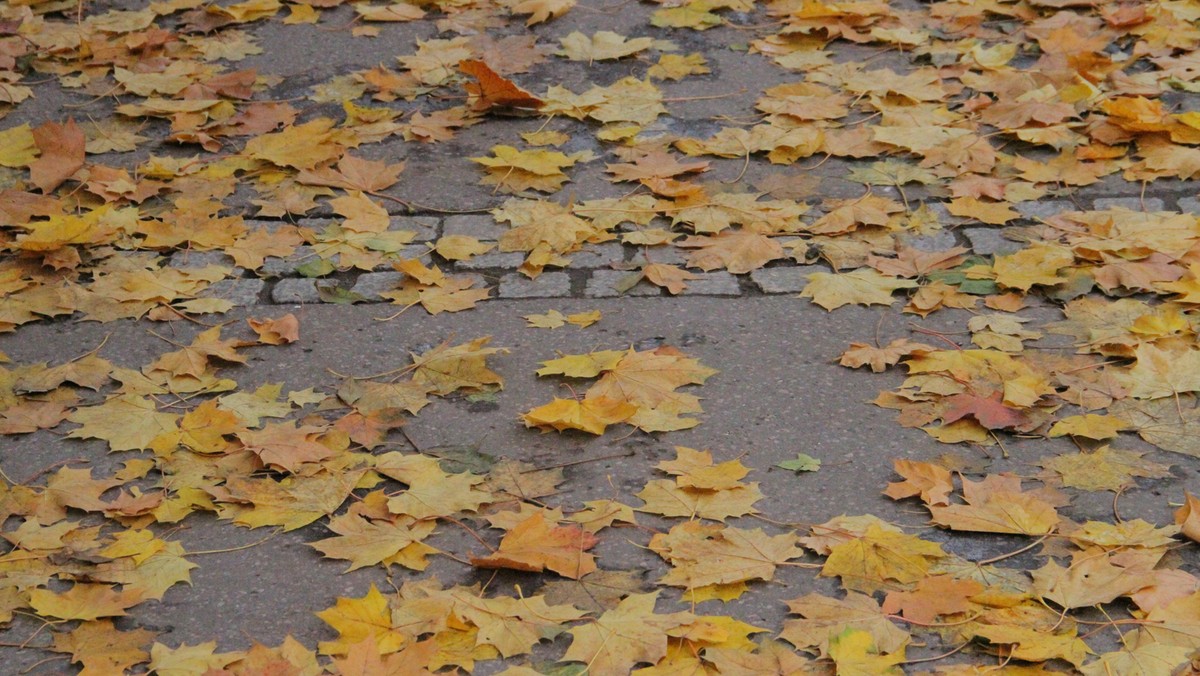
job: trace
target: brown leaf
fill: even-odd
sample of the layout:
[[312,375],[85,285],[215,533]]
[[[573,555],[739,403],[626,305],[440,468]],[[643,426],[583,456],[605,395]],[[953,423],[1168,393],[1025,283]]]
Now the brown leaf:
[[578,579],[595,570],[594,556],[585,552],[598,542],[598,538],[577,526],[556,526],[546,522],[542,513],[536,513],[506,533],[496,552],[484,557],[472,557],[471,564],[483,568],[508,568],[521,571],[538,572],[548,569],[570,579]]
[[65,125],[47,121],[32,131],[37,146],[41,154],[30,166],[30,177],[32,182],[46,194],[51,192],[84,166],[86,136],[71,118]]

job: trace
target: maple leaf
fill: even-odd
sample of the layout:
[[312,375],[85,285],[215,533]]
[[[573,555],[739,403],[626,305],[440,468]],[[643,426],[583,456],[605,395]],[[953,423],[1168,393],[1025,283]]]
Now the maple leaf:
[[82,665],[81,674],[88,676],[99,676],[110,673],[122,672],[135,665],[148,661],[151,656],[146,649],[155,636],[154,632],[140,628],[127,631],[117,631],[112,620],[105,619],[79,623],[72,631],[56,633],[52,650],[72,655],[72,662]]
[[64,125],[48,121],[32,130],[32,136],[39,152],[39,157],[29,164],[31,181],[47,195],[83,167],[85,155],[84,149],[85,141],[84,133],[76,124],[72,118]]
[[457,601],[456,612],[464,618],[479,627],[477,642],[494,646],[504,658],[530,652],[539,641],[551,639],[565,631],[565,624],[585,617],[586,613],[571,605],[549,605],[543,596],[515,598],[502,597],[492,598],[482,598],[476,595],[457,592],[451,593]]
[[954,488],[951,473],[943,467],[934,464],[899,459],[894,461],[894,470],[906,480],[898,483],[890,483],[884,492],[887,496],[897,500],[918,495],[925,504],[942,506],[951,504],[949,497]]
[[655,466],[660,470],[676,476],[676,482],[679,487],[706,490],[721,490],[735,488],[744,485],[739,482],[750,472],[739,460],[732,460],[714,465],[711,451],[699,451],[681,446],[675,446],[676,459],[660,462]]
[[763,497],[757,482],[737,486],[730,489],[711,491],[682,488],[674,482],[666,480],[652,480],[636,495],[646,503],[636,510],[671,517],[702,518],[723,521],[728,518],[757,513],[752,505]]
[[599,542],[594,536],[578,526],[554,526],[547,522],[541,513],[536,513],[517,525],[505,535],[496,551],[486,557],[474,557],[470,560],[474,566],[486,568],[509,568],[522,571],[539,572],[548,569],[568,578],[577,579],[595,570],[594,556],[585,552]]
[[569,520],[577,523],[587,531],[593,533],[608,527],[618,521],[629,524],[637,524],[633,510],[630,506],[611,500],[594,500],[583,503],[586,508],[570,515]]
[[320,652],[329,655],[345,655],[353,645],[373,635],[379,655],[397,652],[407,641],[406,637],[392,626],[391,612],[387,601],[373,584],[367,594],[360,598],[337,598],[335,605],[315,614],[339,633],[336,641],[325,641],[320,644]]
[[432,676],[433,672],[423,666],[434,661],[438,646],[433,639],[411,644],[399,651],[389,654],[382,654],[374,633],[366,635],[362,640],[349,645],[343,657],[333,657],[334,673],[344,676],[368,676],[378,674],[386,674],[390,676]]
[[927,625],[933,623],[938,616],[955,614],[969,611],[973,606],[968,599],[986,590],[983,584],[973,580],[960,580],[948,575],[935,575],[919,581],[914,591],[893,591],[888,594],[882,607],[884,612],[894,614],[899,613],[908,618]]
[[1027,291],[1036,285],[1045,285],[1052,286],[1065,281],[1058,272],[1074,263],[1075,257],[1068,248],[1050,244],[1037,243],[1010,255],[997,256],[992,266],[996,282],[1004,287]]
[[1127,423],[1117,417],[1105,415],[1087,414],[1076,416],[1069,416],[1061,419],[1054,424],[1047,433],[1050,438],[1068,435],[1079,436],[1097,440],[1103,440],[1117,437],[1119,432],[1128,429]]
[[707,271],[724,267],[732,274],[744,274],[762,267],[771,261],[784,257],[783,249],[775,240],[758,233],[746,231],[727,231],[711,236],[699,237],[693,236],[675,244],[680,247],[700,249],[689,256],[688,265]]
[[206,673],[211,670],[219,670],[242,657],[242,653],[216,653],[217,644],[214,640],[192,646],[182,642],[177,648],[170,648],[156,641],[151,647],[149,668],[153,673],[170,674]]
[[1021,534],[1035,536],[1045,535],[1054,531],[1061,519],[1053,504],[1035,494],[1020,491],[1020,479],[1008,477],[991,476],[977,483],[963,478],[963,496],[968,505],[929,506],[934,523],[955,530],[983,532]]
[[[350,560],[351,564],[345,572],[368,566],[389,562],[401,552],[419,543],[433,531],[436,524],[432,521],[413,521],[402,519],[393,522],[368,519],[359,515],[346,514],[329,519],[328,528],[339,535],[310,543],[310,545],[329,558]],[[433,552],[431,547],[416,547],[419,561],[424,552]],[[404,558],[396,561],[406,566]]]
[[713,585],[723,585],[754,580],[771,581],[778,565],[803,555],[803,551],[795,546],[797,541],[794,535],[767,536],[761,529],[746,530],[691,521],[674,526],[668,534],[655,534],[648,546],[674,567],[660,580],[664,584],[692,589]]
[[641,276],[657,286],[664,288],[673,295],[677,295],[686,289],[688,280],[698,278],[696,275],[677,266],[659,263],[648,263],[641,269]]
[[555,309],[543,314],[524,315],[524,317],[530,326],[537,328],[547,328],[552,329],[559,328],[568,323],[584,328],[593,324],[601,319],[601,314],[599,310],[582,313],[576,313],[569,315],[564,315]]
[[1144,459],[1144,454],[1112,448],[1106,444],[1093,451],[1047,457],[1038,462],[1041,466],[1060,475],[1063,485],[1089,491],[1107,490],[1116,492],[1127,486],[1132,485],[1135,477],[1161,478],[1169,475],[1169,466]]
[[616,608],[607,611],[593,622],[570,629],[573,640],[561,661],[586,663],[589,672],[598,676],[626,676],[635,665],[643,663],[655,664],[667,654],[668,644],[667,632],[694,621],[692,613],[681,612],[666,614],[655,614],[654,608],[658,592],[643,594],[634,594],[621,601]]
[[560,431],[574,429],[602,436],[607,426],[626,421],[638,411],[638,407],[627,402],[600,397],[595,397],[582,400],[555,398],[551,403],[532,409],[521,416],[527,427],[551,428]]
[[465,60],[458,63],[459,70],[475,78],[478,83],[465,86],[469,95],[468,104],[473,111],[484,112],[494,108],[536,110],[544,105],[543,101],[493,70],[486,62],[479,60]]
[[488,252],[496,246],[492,243],[484,243],[475,238],[461,235],[448,235],[440,238],[432,248],[443,258],[450,261],[469,260],[475,256]]
[[232,363],[245,363],[246,358],[236,352],[236,348],[243,346],[243,342],[235,339],[227,340],[220,340],[221,327],[213,327],[202,332],[195,337],[190,345],[164,355],[151,365],[150,370],[166,372],[173,375],[191,376],[201,378],[209,367],[209,359],[213,358]]
[[89,438],[104,439],[113,451],[148,449],[155,438],[175,431],[179,415],[172,413],[159,412],[152,399],[131,394],[114,396],[100,405],[79,408],[66,418],[82,426],[70,432],[69,438]]
[[299,323],[294,314],[289,313],[275,319],[262,319],[248,318],[247,323],[259,336],[259,341],[264,344],[279,345],[295,342],[299,339]]
[[787,602],[791,613],[801,615],[804,619],[792,619],[785,622],[780,637],[801,649],[818,648],[823,655],[828,654],[830,641],[847,628],[869,632],[878,647],[885,652],[893,652],[901,648],[909,642],[911,636],[891,621],[872,597],[850,591],[843,599],[835,599],[813,593]]
[[287,127],[279,132],[258,136],[248,142],[242,152],[248,157],[265,161],[283,167],[289,167],[301,170],[309,170],[338,158],[342,155],[343,147],[335,142],[332,132],[333,120],[329,118],[318,118],[304,124]]
[[536,372],[538,376],[561,375],[578,378],[590,378],[595,377],[606,371],[612,370],[616,365],[627,353],[619,350],[602,350],[580,355],[568,355],[558,358],[541,362],[542,367]]
[[1175,673],[1176,668],[1187,664],[1192,653],[1189,648],[1180,646],[1148,644],[1136,647],[1124,646],[1118,650],[1101,654],[1098,659],[1079,668],[1083,676],[1106,676],[1112,674],[1121,674],[1129,676],[1153,676],[1154,674]]
[[1138,345],[1136,352],[1137,361],[1125,376],[1126,383],[1130,388],[1130,396],[1137,399],[1153,399],[1173,396],[1187,392],[1200,391],[1200,351],[1188,348],[1172,350],[1162,349],[1151,344]]
[[827,310],[832,310],[847,304],[856,304],[871,305],[875,304],[890,305],[894,303],[892,293],[897,289],[916,288],[917,282],[883,275],[873,269],[859,269],[848,273],[811,273],[808,277],[808,283],[802,291],[799,297],[806,297]]
[[508,7],[510,11],[516,14],[530,14],[526,22],[526,26],[531,26],[563,15],[576,5],[575,0],[504,0],[501,4]]
[[118,592],[108,585],[102,584],[77,583],[69,589],[61,593],[56,593],[46,589],[38,588],[30,591],[29,604],[39,615],[66,620],[95,620],[102,617],[124,616],[127,609],[141,600],[126,591]]
[[367,160],[349,155],[345,155],[333,166],[302,169],[296,177],[297,182],[309,185],[325,186],[369,193],[379,192],[399,182],[399,176],[406,166],[403,162],[389,165],[385,162]]
[[686,173],[698,173],[707,171],[710,165],[708,161],[686,162],[681,162],[673,155],[661,149],[656,149],[637,155],[632,162],[606,165],[606,171],[613,175],[613,181],[636,181],[671,178]]
[[484,337],[454,346],[444,343],[419,355],[413,355],[413,381],[427,385],[433,394],[446,395],[461,389],[478,390],[491,385],[503,388],[503,379],[487,367],[486,358],[493,355],[507,353],[508,349],[484,347],[490,342],[491,337]]
[[496,186],[497,190],[514,193],[530,189],[546,192],[555,192],[570,178],[561,170],[572,167],[579,160],[588,158],[589,153],[583,152],[567,155],[561,152],[545,150],[519,150],[511,146],[497,145],[492,148],[493,157],[474,157],[469,159],[484,166],[487,173],[482,184]]
[[0,131],[0,166],[12,168],[19,168],[29,166],[40,153],[36,141],[28,122]]
[[[657,410],[672,419],[683,413],[700,412],[698,399],[692,395],[676,392],[677,388],[691,384],[702,384],[717,371],[703,365],[673,348],[665,346],[654,350],[640,351],[630,350],[588,390],[585,399],[606,399],[630,403],[639,409],[630,420],[631,424],[646,429],[650,427],[662,428],[654,414]],[[684,419],[678,423],[686,427],[696,424],[694,420]]]
[[936,349],[926,344],[914,342],[901,338],[892,341],[884,347],[875,347],[864,343],[852,342],[850,346],[840,357],[839,364],[851,368],[858,368],[868,364],[873,372],[883,372],[887,367],[898,363],[901,358],[914,354],[926,353]]
[[263,464],[290,472],[296,472],[305,464],[316,463],[335,455],[337,451],[319,442],[317,436],[325,432],[325,428],[305,425],[296,427],[294,420],[283,423],[275,423],[267,425],[261,430],[243,430],[236,435],[245,448],[261,458]]
[[1043,632],[1031,627],[1007,625],[978,625],[971,630],[975,636],[982,637],[995,644],[1003,646],[1002,652],[1014,659],[1038,662],[1054,659],[1063,659],[1077,666],[1081,665],[1091,651],[1084,642],[1075,636],[1074,630],[1060,633]]
[[419,455],[402,455],[396,451],[375,457],[374,468],[378,472],[408,485],[407,490],[389,499],[387,505],[389,512],[419,519],[451,515],[463,511],[475,511],[482,505],[492,500],[491,494],[474,488],[483,482],[483,478],[469,473],[449,474],[443,471],[435,458]]
[[1200,542],[1200,499],[1185,491],[1185,503],[1174,514],[1174,523],[1180,527],[1183,534],[1196,542]]
[[887,531],[872,523],[861,536],[830,546],[830,553],[819,575],[825,577],[840,577],[845,589],[872,593],[880,589],[892,588],[897,584],[905,585],[914,583],[924,578],[934,562],[946,556],[940,545],[906,534]]
[[630,39],[610,31],[598,31],[590,37],[576,31],[559,40],[562,46],[558,54],[572,60],[592,62],[599,60],[612,60],[631,55],[649,48],[653,43],[652,38],[644,37]]
[[904,662],[905,658],[903,647],[893,653],[883,655],[875,644],[873,636],[869,632],[848,628],[830,639],[828,653],[836,665],[838,674],[870,674],[896,676],[905,673],[898,665]]

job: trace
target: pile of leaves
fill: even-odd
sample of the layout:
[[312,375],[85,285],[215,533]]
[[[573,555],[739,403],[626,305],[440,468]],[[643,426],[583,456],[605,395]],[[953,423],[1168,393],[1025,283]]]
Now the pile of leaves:
[[[232,309],[220,286],[243,275],[272,276],[270,262],[308,247],[305,276],[387,269],[400,274],[383,298],[430,313],[466,311],[490,296],[478,278],[453,269],[494,245],[457,234],[414,248],[418,232],[395,227],[387,208],[436,211],[387,192],[403,181],[404,164],[367,159],[371,143],[435,146],[476,123],[507,129],[508,116],[544,116],[547,123],[468,160],[483,184],[506,197],[489,213],[505,229],[494,248],[525,256],[519,271],[533,279],[591,245],[617,241],[638,251],[620,288],[646,283],[678,295],[702,272],[746,273],[821,262],[799,295],[824,308],[896,303],[915,317],[966,309],[963,335],[922,329],[924,339],[850,345],[840,363],[880,371],[902,364],[908,377],[874,402],[941,442],[1006,454],[1005,440],[1070,437],[1080,452],[1045,456],[1038,475],[989,474],[952,461],[897,461],[886,496],[919,506],[942,531],[1012,535],[1023,543],[1010,553],[979,560],[872,515],[846,515],[799,531],[757,516],[762,493],[742,461],[680,446],[628,505],[616,499],[552,506],[563,472],[506,459],[477,474],[424,453],[384,450],[431,399],[487,395],[504,385],[492,363],[505,354],[485,337],[418,350],[394,370],[317,389],[239,388],[234,378],[252,350],[287,349],[301,330],[295,316],[250,320],[253,341],[214,325],[141,365],[113,364],[92,351],[66,362],[0,366],[0,434],[19,435],[54,430],[127,454],[110,476],[66,461],[28,478],[3,477],[0,623],[41,622],[15,645],[58,653],[90,674],[424,673],[474,669],[477,661],[506,659],[505,674],[746,673],[977,673],[972,661],[1099,674],[1185,673],[1200,647],[1200,582],[1194,567],[1200,500],[1181,494],[1173,523],[1069,520],[1062,511],[1078,491],[1124,492],[1170,474],[1169,457],[1122,448],[1134,435],[1161,451],[1200,457],[1200,220],[1188,211],[1080,207],[1034,218],[1038,204],[1094,186],[1188,182],[1200,174],[1200,113],[1178,109],[1197,88],[1198,10],[1182,0],[1111,3],[1052,0],[920,3],[714,0],[657,3],[641,36],[599,30],[538,41],[575,0],[482,0],[384,3],[164,0],[120,11],[59,0],[24,0],[0,6],[0,117],[22,110],[46,83],[98,100],[114,97],[112,113],[0,126],[0,331],[51,320],[201,322]],[[243,527],[294,530],[320,521],[333,534],[310,544],[327,559],[414,571],[394,593],[339,599],[321,614],[332,639],[221,652],[215,644],[167,646],[136,622],[137,607],[188,581],[195,559],[167,530],[201,511]],[[662,433],[700,425],[699,387],[717,372],[674,346],[640,350],[619,347],[545,361],[538,376],[592,380],[583,392],[521,413],[525,426],[573,434]],[[328,25],[333,12],[354,12],[344,29],[366,41],[398,22],[429,22],[438,33],[390,63],[336,77],[306,92],[314,111],[271,97],[280,75],[235,67],[260,49],[252,31],[264,22]],[[787,82],[754,93],[758,115],[701,135],[665,134],[674,101],[657,84],[710,75],[705,53],[680,54],[679,42],[705,30],[734,31],[763,68],[779,69]],[[751,594],[787,565],[839,580],[840,594],[799,596],[783,627],[760,627],[700,608]],[[618,529],[636,530],[662,564],[653,590],[627,571],[605,570],[591,551]],[[534,593],[513,596],[418,575],[435,555],[469,568],[520,571]],[[534,92],[530,71],[551,59],[603,75],[606,61],[633,64],[613,81]],[[576,202],[563,188],[601,158],[614,196]],[[810,175],[830,158],[862,195],[825,199]],[[438,529],[468,529],[487,551],[447,552],[424,542]],[[976,253],[953,235],[959,226],[1000,231],[1011,247]],[[888,65],[838,58],[846,48],[865,45],[901,55]],[[533,327],[586,326],[599,316],[530,315]],[[1020,310],[1059,306],[1063,318],[1042,326]],[[1047,332],[1067,337],[1073,352],[1036,349]],[[944,665],[906,655],[912,646],[943,648]],[[742,171],[728,184],[705,176],[732,163]],[[601,150],[557,150],[586,133]],[[787,167],[746,185],[748,167]],[[802,456],[783,467],[812,472],[820,463]],[[539,643],[561,637],[564,650],[548,658]],[[321,226],[294,224],[303,215],[332,216]],[[185,251],[200,264],[167,265]]]

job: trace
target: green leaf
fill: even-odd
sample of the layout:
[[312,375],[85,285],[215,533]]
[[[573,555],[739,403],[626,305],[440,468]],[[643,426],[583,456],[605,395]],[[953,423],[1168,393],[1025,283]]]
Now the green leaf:
[[797,472],[813,472],[818,471],[822,462],[818,459],[803,453],[798,453],[795,459],[783,461],[775,465],[781,468]]
[[297,267],[296,271],[301,275],[308,278],[321,277],[331,274],[336,270],[335,266],[328,260],[318,258],[314,260],[307,262]]

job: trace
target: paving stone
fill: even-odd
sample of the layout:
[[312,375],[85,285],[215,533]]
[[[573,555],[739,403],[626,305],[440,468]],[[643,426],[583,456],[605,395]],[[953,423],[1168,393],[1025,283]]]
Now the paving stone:
[[292,255],[285,258],[270,256],[265,258],[262,266],[258,269],[257,274],[267,277],[284,277],[296,275],[298,267],[317,258],[315,251],[311,245],[301,245],[294,251]]
[[271,291],[271,298],[273,302],[280,304],[296,304],[317,303],[321,302],[315,279],[299,278],[290,278],[277,281]]
[[511,273],[501,278],[499,285],[499,297],[508,299],[515,298],[540,298],[565,297],[570,295],[571,283],[568,274],[564,272],[544,272],[536,278],[531,279],[520,273]]
[[1094,209],[1099,210],[1106,210],[1114,208],[1122,208],[1134,211],[1146,211],[1151,212],[1164,210],[1164,204],[1162,199],[1151,197],[1146,198],[1134,197],[1123,197],[1121,198],[1102,198],[1094,200]]
[[378,272],[366,273],[359,276],[351,290],[352,293],[358,294],[368,301],[381,301],[385,299],[379,294],[396,289],[406,276],[404,273],[396,271],[388,271],[386,272]]
[[588,245],[581,251],[570,255],[570,269],[592,269],[606,267],[613,263],[623,262],[626,250],[623,244],[613,242],[597,245]]
[[1005,255],[1013,253],[1024,247],[1021,243],[1007,239],[1002,236],[1003,230],[998,228],[975,227],[962,229],[963,234],[971,244],[974,253],[981,255]]
[[467,270],[502,269],[515,270],[521,265],[525,258],[525,254],[521,252],[503,252],[491,251],[464,261],[457,261],[455,265],[456,269]]
[[1074,203],[1068,200],[1034,200],[1014,204],[1014,209],[1024,217],[1030,219],[1048,218],[1065,212],[1078,211],[1079,209]]
[[691,251],[668,245],[668,246],[651,247],[644,250],[638,250],[632,259],[640,263],[647,261],[671,265],[684,265],[691,253]]
[[404,230],[416,232],[415,242],[423,242],[437,239],[439,235],[440,218],[431,216],[391,216],[389,230]]
[[487,214],[472,214],[468,215],[455,215],[449,216],[442,222],[443,235],[460,235],[471,236],[481,240],[492,241],[497,240],[508,228],[496,222],[492,216]]
[[736,296],[741,295],[741,289],[737,277],[726,271],[715,271],[696,274],[695,278],[687,280],[687,287],[682,291],[682,295],[695,296],[699,295],[708,296]]
[[1200,198],[1194,197],[1184,197],[1177,200],[1178,209],[1182,212],[1200,215]]
[[798,293],[808,284],[808,275],[817,272],[829,272],[825,267],[811,265],[809,266],[794,266],[756,269],[750,273],[751,279],[764,294]]
[[941,251],[952,248],[957,245],[958,241],[953,231],[947,230],[942,230],[926,235],[914,235],[910,233],[901,233],[896,238],[898,242],[921,251],[930,252]]
[[592,272],[586,284],[585,293],[586,297],[599,298],[626,296],[661,296],[660,288],[643,280],[638,282],[635,286],[622,293],[617,290],[617,285],[623,283],[628,276],[635,273],[629,271],[609,270],[600,269]]
[[200,293],[199,297],[224,299],[231,302],[236,306],[249,306],[259,304],[263,290],[266,286],[266,281],[259,279],[225,279],[216,282],[209,286]]
[[217,251],[178,251],[171,255],[168,262],[168,267],[179,269],[189,269],[202,268],[213,265],[231,268],[233,274],[239,276],[245,272],[244,268],[235,266],[232,258],[223,252]]

